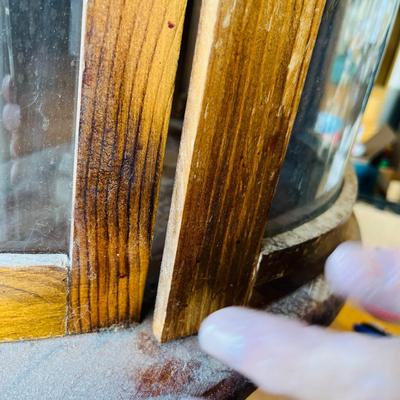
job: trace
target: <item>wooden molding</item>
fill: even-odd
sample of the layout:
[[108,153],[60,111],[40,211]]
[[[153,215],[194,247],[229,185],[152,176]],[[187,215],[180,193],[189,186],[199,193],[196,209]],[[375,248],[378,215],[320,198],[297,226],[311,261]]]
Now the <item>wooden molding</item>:
[[297,0],[285,1],[263,0],[252,2],[241,0],[204,0],[201,15],[190,89],[163,261],[154,320],[154,330],[157,338],[163,341],[195,333],[204,317],[219,308],[233,304],[244,304],[248,301],[256,267],[255,258],[259,251],[269,208],[294,121],[326,0]]
[[87,14],[79,140],[76,179],[71,283],[69,301],[69,332],[86,332],[115,324],[126,323],[139,320],[149,260],[160,177],[185,11],[186,0],[121,1],[89,0]]
[[38,255],[0,254],[0,341],[10,341],[26,339],[44,338],[64,335],[66,331],[66,317],[67,305],[66,301],[67,287],[67,267],[65,261],[66,257],[59,255]]

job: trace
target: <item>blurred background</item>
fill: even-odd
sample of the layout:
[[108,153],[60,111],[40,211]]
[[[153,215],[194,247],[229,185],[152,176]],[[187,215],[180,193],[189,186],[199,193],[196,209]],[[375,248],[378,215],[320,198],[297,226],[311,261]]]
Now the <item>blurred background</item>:
[[[355,142],[350,156],[350,160],[355,169],[359,185],[358,200],[354,210],[360,226],[363,244],[373,246],[391,246],[400,247],[400,85],[400,14],[397,10],[394,23],[389,35],[383,58],[381,63],[364,112],[354,134]],[[400,327],[377,320],[363,310],[356,304],[348,301],[332,325],[332,329],[348,331],[354,330],[354,324],[369,323],[394,335],[400,335]],[[285,399],[258,391],[248,398],[252,400]],[[338,54],[334,63],[336,76],[341,76],[344,68],[343,55]],[[331,118],[330,123],[331,131],[324,134],[334,136],[338,134],[333,127],[340,126],[342,122]],[[349,57],[349,43],[343,43]]]

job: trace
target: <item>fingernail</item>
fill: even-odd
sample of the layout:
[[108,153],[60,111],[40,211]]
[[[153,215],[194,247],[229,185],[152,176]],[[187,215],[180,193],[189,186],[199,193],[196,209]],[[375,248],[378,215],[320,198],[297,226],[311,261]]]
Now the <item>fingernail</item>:
[[236,308],[232,307],[215,312],[202,323],[199,333],[199,342],[203,350],[223,362],[232,366],[239,364],[243,358],[245,341],[244,334],[244,324],[239,318],[240,311]]

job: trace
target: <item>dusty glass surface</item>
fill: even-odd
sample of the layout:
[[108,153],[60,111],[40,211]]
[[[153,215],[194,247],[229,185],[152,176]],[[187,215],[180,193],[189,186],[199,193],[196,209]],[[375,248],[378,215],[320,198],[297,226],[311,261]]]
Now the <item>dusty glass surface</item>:
[[78,0],[0,0],[0,70],[1,94],[0,105],[2,118],[0,128],[0,252],[67,252],[69,244],[72,203],[73,164],[76,115],[82,2]]
[[340,189],[351,147],[360,127],[360,121],[376,76],[390,30],[399,2],[398,0],[361,0],[333,1],[327,3],[317,40],[289,146],[270,214],[267,233],[271,235],[290,229],[306,221],[328,206]]

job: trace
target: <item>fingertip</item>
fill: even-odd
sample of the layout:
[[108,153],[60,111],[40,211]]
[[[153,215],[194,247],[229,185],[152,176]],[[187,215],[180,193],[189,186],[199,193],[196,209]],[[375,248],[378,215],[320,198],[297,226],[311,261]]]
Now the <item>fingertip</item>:
[[209,354],[233,367],[239,362],[242,355],[244,338],[243,333],[243,328],[246,324],[246,317],[247,311],[239,307],[229,307],[215,312],[206,318],[201,325],[198,336],[199,342],[202,349]]
[[398,290],[400,286],[400,252],[398,249],[382,248],[374,248],[362,247],[360,243],[352,242],[348,242],[340,245],[327,260],[325,268],[325,275],[332,289],[335,293],[344,297],[349,297],[356,301],[373,314],[386,320],[392,321],[396,321],[400,320],[400,291]]
[[362,265],[365,264],[365,250],[359,242],[344,242],[338,246],[332,254],[328,258],[325,265],[325,276],[333,291],[340,295],[347,296],[353,287],[360,282],[362,271]]
[[260,355],[258,351],[258,346],[263,346],[263,351],[270,358],[276,353],[277,349],[286,348],[286,343],[291,342],[295,342],[298,335],[306,326],[301,322],[288,319],[284,317],[242,307],[229,307],[211,314],[202,324],[199,333],[199,342],[202,349],[209,354],[233,368],[243,372],[243,369],[247,370],[249,363],[255,365]]

